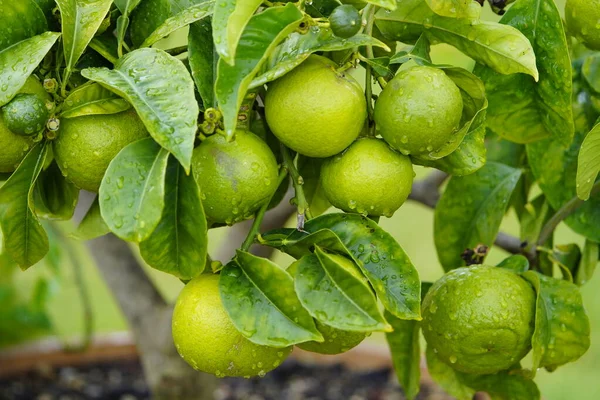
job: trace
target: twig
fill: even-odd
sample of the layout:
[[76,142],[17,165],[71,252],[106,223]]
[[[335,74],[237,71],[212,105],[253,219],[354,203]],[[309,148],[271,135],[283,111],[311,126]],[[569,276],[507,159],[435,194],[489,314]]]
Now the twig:
[[298,220],[297,229],[302,230],[304,226],[305,217],[308,219],[312,218],[310,213],[308,201],[306,199],[302,186],[304,182],[297,169],[291,156],[289,149],[284,145],[280,144],[281,151],[283,158],[283,164],[285,169],[289,172],[295,192],[295,201],[298,213]]
[[[365,95],[367,103],[367,109],[369,124],[370,129],[373,123],[374,113],[372,95],[372,69],[371,65],[367,63],[366,65],[365,86]],[[365,34],[371,36],[373,29],[374,17],[376,9],[373,5],[369,4],[365,10],[366,25],[365,28]],[[366,48],[366,52],[367,58],[371,59],[374,58],[372,46],[368,45]]]

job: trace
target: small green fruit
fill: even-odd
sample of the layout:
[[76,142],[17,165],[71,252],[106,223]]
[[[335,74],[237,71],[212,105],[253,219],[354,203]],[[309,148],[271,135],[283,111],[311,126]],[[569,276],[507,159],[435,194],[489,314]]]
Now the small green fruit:
[[5,123],[9,130],[16,134],[24,136],[30,136],[40,132],[44,129],[48,116],[48,110],[44,101],[34,94],[18,94],[7,104],[2,109],[2,113]]
[[342,38],[349,38],[357,34],[361,27],[361,17],[356,8],[351,5],[341,5],[334,9],[329,18],[330,26],[334,34],[335,35]]

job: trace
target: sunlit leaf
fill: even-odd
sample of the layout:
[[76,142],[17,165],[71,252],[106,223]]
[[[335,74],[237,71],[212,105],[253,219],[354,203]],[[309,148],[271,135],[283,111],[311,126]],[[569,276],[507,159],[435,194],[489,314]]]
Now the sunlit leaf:
[[81,116],[92,115],[114,114],[128,110],[131,106],[128,102],[96,82],[91,84],[83,85],[74,90],[65,100],[60,116],[63,118],[72,118]]

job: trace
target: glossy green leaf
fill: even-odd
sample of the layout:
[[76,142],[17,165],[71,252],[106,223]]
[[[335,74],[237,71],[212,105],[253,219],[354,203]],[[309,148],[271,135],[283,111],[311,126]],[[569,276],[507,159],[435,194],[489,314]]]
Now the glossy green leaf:
[[581,258],[581,251],[578,245],[574,243],[566,244],[556,245],[550,256],[550,260],[558,265],[560,269],[564,279],[570,282],[573,282],[573,277],[578,269]]
[[576,182],[577,196],[583,200],[588,200],[590,196],[592,188],[600,171],[600,124],[597,124],[586,136],[581,145],[578,160]]
[[420,388],[420,376],[421,354],[419,337],[420,325],[417,321],[405,320],[399,319],[386,311],[385,317],[392,326],[393,332],[386,332],[386,339],[389,346],[396,375],[401,386],[408,400],[414,399],[419,392]]
[[159,26],[168,18],[172,16],[172,5],[170,0],[144,0],[139,5],[131,14],[130,21],[130,26],[129,30],[132,43],[137,47]]
[[358,274],[362,275],[357,267],[355,272],[349,271],[317,246],[314,254],[303,256],[297,265],[297,270],[294,277],[295,289],[301,303],[313,317],[325,324],[342,330],[367,332],[390,329],[379,309],[376,298],[366,280],[358,279]]
[[518,374],[512,374],[506,371],[488,375],[474,375],[458,372],[440,360],[432,348],[428,346],[426,352],[428,370],[435,381],[447,392],[458,400],[471,400],[477,391],[487,392],[492,400],[540,400],[540,393],[535,382],[524,377]]
[[101,215],[111,231],[122,239],[136,242],[140,242],[148,238],[160,221],[164,205],[165,177],[168,157],[168,153],[149,137],[130,144],[120,151],[116,157],[111,161],[100,186],[99,194]]
[[208,241],[207,232],[207,223],[202,204],[200,189],[194,178],[193,174],[187,175],[176,161],[172,157],[168,164],[165,181],[165,204],[160,222],[150,236],[144,241],[140,243],[140,252],[143,259],[154,268],[172,274],[180,279],[187,280],[193,279],[204,271],[206,262]]
[[309,253],[312,246],[316,244],[326,249],[347,254],[357,263],[369,280],[377,295],[387,310],[401,319],[420,319],[420,284],[417,271],[404,251],[392,236],[381,228],[373,220],[358,214],[335,213],[322,215],[306,222],[303,233],[294,229],[283,229],[264,234],[260,243],[278,248],[297,258]]
[[521,174],[520,170],[496,163],[488,163],[472,175],[461,177],[452,177],[435,209],[434,224],[434,236],[436,248],[440,262],[446,271],[464,266],[464,260],[460,257],[465,249],[473,248],[480,244],[492,246],[498,232],[511,195]]
[[540,195],[524,206],[525,207],[520,219],[521,224],[520,235],[521,242],[526,242],[530,246],[536,246],[542,227],[551,216],[551,209],[548,204],[544,195]]
[[459,147],[466,135],[483,127],[485,122],[485,117],[488,106],[484,85],[482,81],[470,72],[462,68],[454,67],[441,67],[447,76],[452,79],[460,91],[463,102],[463,114],[461,120],[461,128],[454,134],[450,140],[439,149],[426,155],[421,156],[418,160],[423,162],[436,160],[445,157],[452,153]]
[[225,266],[221,273],[219,285],[223,304],[233,323],[240,333],[256,344],[278,347],[285,347],[307,341],[323,341],[323,337],[316,328],[313,318],[303,307],[295,293],[293,279],[285,270],[267,259],[258,257],[242,251],[238,251],[236,258]]
[[588,282],[591,279],[600,260],[600,246],[598,243],[586,240],[582,254],[580,263],[574,278],[574,282],[579,286],[581,286]]
[[215,2],[214,0],[209,0],[192,6],[166,20],[149,35],[139,47],[149,47],[160,40],[166,37],[177,30],[209,16],[211,15],[214,8]]
[[367,3],[373,4],[388,10],[395,10],[397,6],[397,0],[363,0]]
[[431,9],[433,11],[437,14],[442,16],[454,18],[466,18],[471,17],[470,6],[474,2],[471,0],[425,0]]
[[34,212],[34,203],[33,194],[36,182],[45,162],[48,147],[41,143],[34,146],[25,157],[17,169],[0,189],[0,224],[3,234],[3,250],[24,270],[35,264],[45,256],[49,249],[48,236]]
[[210,19],[207,19],[191,24],[188,36],[188,51],[190,67],[192,75],[203,102],[205,109],[214,106],[214,73],[213,66],[216,55],[214,51],[212,32],[212,25]]
[[595,92],[600,93],[600,54],[596,53],[591,53],[584,61],[582,67],[582,74],[586,81]]
[[[227,137],[232,138],[236,128],[238,111],[251,82],[274,47],[297,28],[302,20],[303,15],[294,4],[290,3],[283,7],[272,7],[263,12],[252,17],[242,35],[240,39],[235,58],[235,65],[230,65],[223,58],[219,59],[217,66],[217,76],[215,86],[217,100],[223,116]],[[213,28],[219,23],[215,15],[213,19]],[[215,34],[215,43],[219,40]]]
[[158,49],[144,48],[129,53],[118,61],[112,71],[106,68],[88,68],[82,71],[82,76],[99,83],[117,94],[131,103],[154,139],[164,148],[173,154],[189,173],[196,131],[199,108],[194,96],[194,82],[181,61]]
[[568,145],[573,137],[574,127],[571,105],[572,87],[571,61],[561,17],[553,0],[520,0],[508,10],[500,22],[518,28],[531,42],[535,51],[539,76],[539,82],[528,76],[520,74],[505,76],[484,67],[477,67],[474,72],[485,82],[487,95],[490,105],[487,118],[488,128],[503,137],[518,143],[527,143],[550,137],[564,145]]
[[19,42],[0,51],[0,106],[7,104],[18,92],[25,83],[27,79],[46,55],[61,34],[50,32],[46,32],[36,36]]
[[93,83],[79,86],[65,99],[60,118],[72,118],[89,115],[110,114],[115,114],[127,110],[132,106],[129,103],[101,85],[97,83]]
[[249,23],[255,12],[262,3],[262,0],[247,0],[243,1],[229,0],[219,0],[215,7],[213,21],[213,30],[214,42],[217,53],[230,65],[236,64],[235,60],[237,55],[238,46],[241,41],[244,30]]
[[129,25],[130,19],[129,17],[131,13],[139,4],[142,0],[112,0],[117,7],[121,13],[121,15],[117,20],[117,25],[116,36],[119,43],[120,43],[124,40],[127,28]]
[[111,63],[115,64],[118,60],[117,40],[111,35],[102,34],[104,35],[97,36],[90,42],[89,47],[91,48]]
[[376,14],[376,23],[378,27],[385,36],[401,42],[410,43],[418,39],[424,31],[432,41],[448,43],[477,61],[503,74],[522,73],[528,74],[538,80],[538,73],[535,62],[535,55],[530,42],[523,34],[513,27],[492,22],[450,18],[436,15],[423,0],[404,0],[398,3],[398,8],[390,13],[382,10]]
[[64,55],[66,66],[67,76],[73,70],[79,59],[94,36],[108,12],[112,4],[112,0],[56,0],[61,15],[62,37]]
[[407,46],[391,57],[390,64],[403,64],[413,59],[418,65],[433,65],[430,56],[430,42],[426,35],[422,34],[414,45]]
[[304,4],[305,8],[305,12],[314,18],[328,18],[335,8],[336,8],[342,4],[340,0],[313,0],[310,2]]
[[305,196],[309,206],[310,211],[313,217],[319,216],[332,206],[326,197],[321,183],[320,176],[321,166],[324,160],[322,159],[311,158],[299,155],[297,163],[298,170],[304,181],[303,188]]
[[16,1],[3,1],[0,5],[0,51],[16,43],[45,32],[48,28],[45,16],[37,6],[33,0],[20,0]]
[[518,254],[509,257],[505,259],[496,266],[500,268],[508,269],[517,273],[521,273],[526,272],[529,268],[529,262],[527,258],[522,255]]
[[316,52],[327,51],[339,51],[367,45],[381,47],[389,51],[389,49],[386,44],[375,38],[364,34],[358,34],[346,39],[335,36],[329,28],[319,27],[313,27],[305,33],[294,32],[281,44],[272,51],[264,65],[260,74],[252,80],[249,88],[255,88],[261,86],[282,76],[299,65],[311,55]]
[[84,241],[93,239],[110,233],[110,230],[102,218],[100,208],[99,199],[97,196],[96,198],[90,207],[74,232],[70,236],[75,239]]
[[532,338],[533,354],[533,371],[543,366],[552,371],[559,366],[576,360],[586,352],[590,345],[590,327],[589,320],[584,310],[581,295],[576,285],[567,281],[551,278],[534,271],[528,271],[522,275],[534,286],[537,294],[535,330]]
[[[577,165],[578,161],[577,156],[586,132],[576,132],[573,142],[570,147],[566,149],[551,139],[547,139],[526,145],[529,164],[539,186],[553,209],[558,210],[569,201],[577,196],[576,185]],[[576,232],[594,241],[600,242],[600,202],[600,193],[596,193],[580,206],[575,212],[565,219],[566,224]]]
[[78,201],[79,193],[79,189],[73,184],[66,180],[55,161],[45,170],[41,171],[37,180],[33,195],[34,196],[35,210],[36,215],[42,218],[48,219],[67,220],[71,219],[73,215]]

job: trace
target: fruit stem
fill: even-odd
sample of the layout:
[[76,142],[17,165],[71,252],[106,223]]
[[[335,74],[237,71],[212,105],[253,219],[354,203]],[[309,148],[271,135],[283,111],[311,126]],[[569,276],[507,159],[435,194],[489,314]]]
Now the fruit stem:
[[[543,246],[550,237],[560,222],[561,222],[569,216],[586,202],[575,196],[560,208],[546,223],[541,230],[537,243],[538,246]],[[591,191],[590,196],[600,192],[600,181],[594,184]]]
[[[366,67],[365,84],[365,95],[367,103],[367,109],[369,124],[369,135],[374,137],[375,127],[373,120],[374,118],[374,112],[372,100],[372,67],[367,63]],[[376,10],[376,7],[371,4],[368,4],[364,11],[364,17],[366,18],[365,33],[367,35],[372,36],[374,19]],[[366,52],[367,58],[372,59],[374,55],[372,46],[368,45],[366,48]]]
[[298,213],[297,218],[298,220],[297,229],[302,230],[304,226],[305,216],[307,220],[312,218],[310,213],[308,201],[306,199],[302,186],[304,182],[295,165],[288,148],[284,145],[280,143],[280,145],[283,161],[284,168],[287,169],[291,177],[295,192],[295,199]]
[[[256,215],[252,225],[249,232],[240,249],[247,252],[256,239],[260,232],[260,227],[272,198],[275,194],[275,191],[266,203],[260,208]],[[278,188],[283,181],[288,175],[288,169],[284,166],[280,171],[275,187]]]

